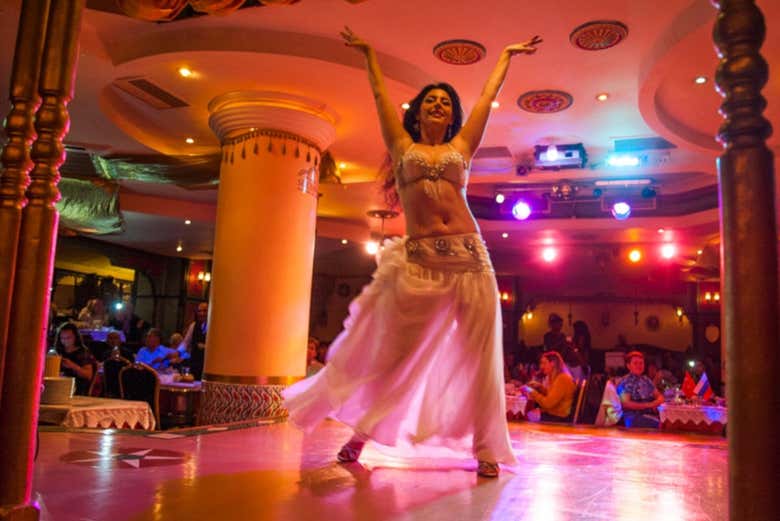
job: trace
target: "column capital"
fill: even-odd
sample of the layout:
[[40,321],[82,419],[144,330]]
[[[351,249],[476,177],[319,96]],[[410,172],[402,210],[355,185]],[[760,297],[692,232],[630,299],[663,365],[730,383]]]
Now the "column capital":
[[208,124],[223,144],[231,139],[260,130],[276,130],[296,135],[316,146],[321,151],[326,150],[335,140],[335,125],[338,120],[337,114],[324,103],[304,97],[285,93],[268,91],[234,91],[217,96],[209,102],[208,108],[210,115]]

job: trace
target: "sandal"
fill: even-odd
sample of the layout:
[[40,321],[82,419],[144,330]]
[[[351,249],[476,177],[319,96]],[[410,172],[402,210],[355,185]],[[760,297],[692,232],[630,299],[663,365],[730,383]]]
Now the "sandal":
[[346,443],[337,454],[337,460],[342,463],[348,463],[357,461],[362,451],[365,442],[357,442],[350,440],[350,442]]
[[496,462],[480,461],[478,463],[477,475],[482,477],[489,478],[497,478],[499,474],[499,466]]

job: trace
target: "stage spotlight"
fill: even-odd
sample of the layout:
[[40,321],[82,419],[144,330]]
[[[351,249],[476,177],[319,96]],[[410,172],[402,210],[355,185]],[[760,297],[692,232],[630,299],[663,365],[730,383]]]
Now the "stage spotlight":
[[543,249],[542,253],[542,257],[545,262],[552,263],[557,257],[558,253],[556,249],[551,247],[548,247]]
[[495,196],[495,200],[497,204],[502,204],[505,200],[505,196],[501,193],[497,193]]
[[520,200],[513,205],[512,209],[512,213],[515,219],[520,220],[524,220],[528,218],[532,212],[531,208],[527,202]]
[[600,188],[595,188],[593,191],[593,197],[598,198],[602,197],[603,193],[603,190]]
[[676,246],[670,243],[666,243],[661,248],[661,256],[665,259],[669,259],[673,258],[676,254]]
[[629,260],[633,263],[636,263],[640,261],[642,257],[641,251],[638,249],[633,249],[629,252],[628,256]]
[[628,219],[631,213],[631,206],[625,202],[621,201],[615,203],[612,208],[611,212],[614,218],[621,221]]

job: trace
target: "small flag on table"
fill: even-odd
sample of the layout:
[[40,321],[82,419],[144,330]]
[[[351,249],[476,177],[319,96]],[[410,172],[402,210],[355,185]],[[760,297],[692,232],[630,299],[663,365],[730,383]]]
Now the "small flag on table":
[[694,388],[694,394],[698,395],[702,400],[709,400],[714,394],[709,384],[708,379],[706,372],[703,372],[698,382]]

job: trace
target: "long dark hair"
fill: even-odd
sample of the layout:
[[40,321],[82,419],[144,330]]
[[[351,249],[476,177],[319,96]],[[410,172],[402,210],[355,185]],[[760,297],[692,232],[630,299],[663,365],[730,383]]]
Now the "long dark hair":
[[60,339],[60,335],[62,331],[67,330],[71,331],[74,335],[75,339],[75,345],[80,348],[87,349],[87,348],[79,331],[75,324],[68,322],[62,325],[57,331],[55,347],[57,352],[60,354],[64,354],[65,350],[63,345]]
[[[421,132],[418,119],[421,106],[425,98],[431,90],[438,89],[445,91],[448,95],[452,104],[452,122],[445,134],[444,143],[451,141],[459,132],[463,123],[463,111],[459,96],[453,85],[443,82],[426,85],[409,103],[409,107],[405,112],[403,118],[403,127],[415,143],[420,142]],[[380,168],[380,175],[383,179],[382,186],[386,202],[391,209],[399,206],[399,196],[395,188],[395,172],[391,157],[388,152]]]
[[583,321],[574,321],[573,328],[574,333],[572,342],[576,347],[578,344],[578,340],[582,340],[582,346],[583,350],[588,351],[591,349],[591,336],[587,324]]

